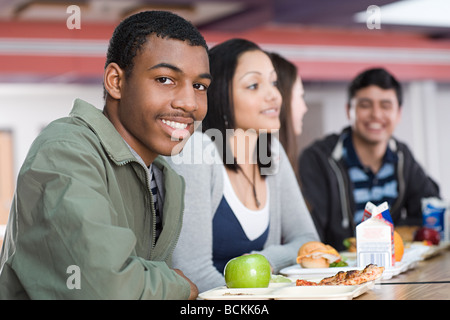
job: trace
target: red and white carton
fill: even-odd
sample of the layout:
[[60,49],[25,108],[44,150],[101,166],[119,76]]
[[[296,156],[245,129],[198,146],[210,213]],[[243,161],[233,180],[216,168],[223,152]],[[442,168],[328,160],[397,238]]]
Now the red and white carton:
[[395,263],[394,254],[394,236],[393,238],[394,229],[387,201],[377,206],[370,202],[366,204],[363,220],[356,228],[357,254],[357,259],[358,267],[364,267],[370,264],[374,264],[388,268],[393,267]]

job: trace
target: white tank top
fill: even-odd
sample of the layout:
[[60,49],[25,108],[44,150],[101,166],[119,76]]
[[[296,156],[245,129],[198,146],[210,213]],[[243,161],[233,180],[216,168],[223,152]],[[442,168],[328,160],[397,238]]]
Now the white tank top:
[[267,197],[265,205],[261,210],[253,210],[249,209],[240,201],[233,188],[231,182],[224,166],[223,165],[224,187],[224,196],[229,205],[244,231],[249,240],[254,240],[263,234],[266,230],[269,224],[269,200],[270,198],[268,184],[266,180],[266,193]]

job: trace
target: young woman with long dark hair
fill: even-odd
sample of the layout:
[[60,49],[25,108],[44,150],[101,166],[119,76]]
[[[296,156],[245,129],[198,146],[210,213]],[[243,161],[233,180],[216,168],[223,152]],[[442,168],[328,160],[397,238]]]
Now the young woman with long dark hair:
[[276,273],[282,268],[296,263],[297,252],[303,243],[318,239],[315,228],[305,204],[292,168],[282,146],[276,137],[280,128],[279,114],[282,100],[277,84],[277,75],[269,56],[255,43],[241,39],[231,39],[210,49],[210,70],[213,80],[208,89],[208,111],[202,126],[203,133],[197,132],[186,145],[181,155],[171,159],[174,169],[184,177],[186,182],[185,211],[182,231],[174,255],[174,266],[181,269],[203,291],[225,284],[223,274],[226,263],[232,258],[248,253],[260,253],[267,258]]

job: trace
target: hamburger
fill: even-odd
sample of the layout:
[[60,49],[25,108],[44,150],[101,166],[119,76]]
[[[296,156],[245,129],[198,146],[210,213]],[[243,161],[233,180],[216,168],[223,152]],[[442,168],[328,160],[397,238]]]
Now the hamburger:
[[332,263],[341,259],[341,257],[337,251],[332,247],[321,242],[317,241],[311,241],[302,245],[298,252],[297,263],[301,265],[304,268],[326,268],[330,267],[330,263]]

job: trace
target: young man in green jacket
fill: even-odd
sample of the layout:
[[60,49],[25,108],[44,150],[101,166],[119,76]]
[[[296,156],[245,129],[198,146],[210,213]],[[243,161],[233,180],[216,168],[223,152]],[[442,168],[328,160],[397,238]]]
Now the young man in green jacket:
[[206,90],[210,81],[207,45],[200,33],[187,21],[171,13],[159,11],[150,11],[134,15],[124,20],[116,29],[110,41],[104,75],[105,103],[103,112],[83,101],[77,99],[69,116],[55,121],[45,128],[33,143],[19,174],[0,262],[0,299],[180,299],[195,298],[198,293],[196,286],[179,270],[171,270],[171,257],[181,229],[184,200],[184,180],[171,169],[159,155],[171,155],[173,148],[193,133],[195,121],[202,121],[207,111]]

